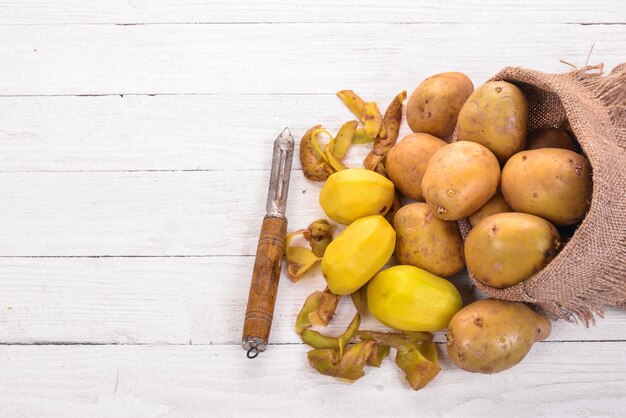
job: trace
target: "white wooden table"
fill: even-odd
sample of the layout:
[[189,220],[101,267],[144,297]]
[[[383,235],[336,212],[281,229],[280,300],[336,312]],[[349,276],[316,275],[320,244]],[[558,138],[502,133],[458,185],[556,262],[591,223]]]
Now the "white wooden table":
[[[308,367],[305,348],[291,328],[305,295],[324,286],[319,271],[297,284],[281,280],[271,348],[254,361],[247,360],[239,344],[256,239],[263,214],[272,140],[287,124],[298,140],[306,129],[319,122],[334,132],[350,116],[333,93],[347,87],[385,106],[400,89],[412,90],[424,77],[440,71],[462,70],[478,85],[506,65],[521,65],[552,72],[568,70],[558,59],[582,66],[594,41],[591,63],[604,62],[608,70],[626,58],[626,7],[622,0],[575,1],[456,0],[447,2],[381,1],[269,1],[131,0],[0,1],[0,416],[96,416],[119,417],[189,416],[476,416],[617,417],[626,415],[626,313],[612,310],[591,329],[558,321],[548,342],[537,344],[524,362],[510,371],[488,377],[459,371],[443,357],[443,371],[424,391],[412,392],[390,360],[351,386],[317,374]],[[316,202],[320,185],[306,181],[295,160],[288,213],[291,229],[304,227],[322,213]],[[343,303],[331,330],[341,329],[351,316],[351,304]],[[363,146],[351,150],[349,165],[358,165],[367,148]]]

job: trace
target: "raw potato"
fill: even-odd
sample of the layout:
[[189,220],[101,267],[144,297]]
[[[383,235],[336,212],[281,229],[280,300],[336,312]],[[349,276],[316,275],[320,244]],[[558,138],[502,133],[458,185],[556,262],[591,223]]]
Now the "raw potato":
[[403,195],[409,198],[420,201],[424,200],[421,187],[422,179],[428,163],[435,152],[447,144],[442,140],[431,135],[423,133],[413,133],[405,137],[395,145],[391,149],[387,155],[386,162],[386,169],[389,178]]
[[336,222],[347,225],[362,217],[377,214],[385,215],[392,206],[395,196],[393,183],[385,177],[370,170],[359,168],[351,168],[332,174],[322,188],[319,198],[320,205],[328,217]]
[[465,254],[468,270],[481,282],[489,286],[497,288],[506,288],[525,280],[545,267],[556,255],[561,246],[560,237],[555,227],[544,219],[529,214],[512,212],[496,214],[483,220],[470,231],[465,242]]
[[539,129],[535,130],[529,134],[526,143],[526,149],[528,150],[546,148],[556,148],[565,149],[573,151],[574,149],[574,144],[568,134],[564,130],[556,128],[547,128],[543,129]]
[[488,374],[497,373],[512,367],[520,362],[527,354],[535,342],[543,340],[548,337],[551,331],[551,325],[548,319],[538,314],[523,304],[501,300],[487,299],[475,302],[460,310],[451,320],[448,328],[447,339],[447,348],[448,356],[456,366],[467,371]]
[[458,72],[448,72],[434,75],[423,81],[412,93],[407,104],[406,115],[408,124],[413,132],[421,132],[431,134],[440,138],[448,138],[452,134],[461,108],[473,91],[474,87],[471,81],[465,74]]
[[458,140],[478,142],[492,151],[499,161],[503,164],[514,154],[524,149],[528,122],[528,105],[525,97],[519,88],[512,84],[502,81],[486,82],[472,94],[464,105],[459,114],[457,126],[457,132]]
[[552,148],[545,148],[520,152],[511,158],[504,167],[502,174],[502,191],[505,198],[515,211],[533,214],[548,220],[557,225],[569,225],[577,223],[583,219],[590,205],[592,189],[591,167],[587,158],[572,151]]
[[359,289],[379,271],[387,262],[393,253],[396,235],[391,225],[380,215],[362,217],[345,228],[328,246],[321,261],[321,269],[331,292],[337,295],[348,295]]
[[497,213],[514,212],[508,203],[507,203],[502,194],[501,191],[497,191],[495,195],[476,212],[468,217],[468,221],[472,227],[476,226],[479,222],[486,218]]
[[390,327],[404,331],[438,331],[447,327],[454,314],[462,308],[462,300],[460,294],[453,284],[446,280],[414,266],[398,265],[379,272],[367,286],[367,297],[368,309],[377,320]]
[[438,276],[446,277],[459,272],[464,268],[464,257],[463,242],[459,231],[456,222],[444,221],[434,216],[425,203],[413,203],[402,207],[395,215],[393,225],[396,232],[396,245],[395,252],[396,258],[400,264],[406,264],[418,267]]
[[486,147],[473,142],[461,141],[444,146],[435,153],[428,164],[422,182],[422,190],[424,197],[430,208],[436,216],[444,220],[457,220],[466,217],[475,212],[489,200],[496,192],[500,179],[500,169],[497,159]]

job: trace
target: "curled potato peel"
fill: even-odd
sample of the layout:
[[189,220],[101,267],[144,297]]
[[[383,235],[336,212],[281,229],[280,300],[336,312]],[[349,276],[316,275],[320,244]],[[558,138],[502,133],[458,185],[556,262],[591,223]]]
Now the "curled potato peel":
[[301,334],[303,330],[313,326],[327,326],[334,315],[337,306],[342,296],[332,294],[327,288],[323,291],[318,291],[308,296],[296,320],[296,333]]
[[375,138],[369,137],[365,132],[364,128],[357,128],[355,131],[352,142],[354,144],[365,144],[370,143],[375,141]]
[[346,106],[359,120],[363,121],[366,113],[365,108],[367,103],[355,93],[351,90],[342,90],[337,93],[337,95],[343,102]]
[[330,146],[327,146],[324,151],[325,156],[326,160],[335,172],[341,171],[347,169],[347,167],[345,167],[341,161],[334,157],[332,150]]
[[349,147],[353,142],[354,135],[358,125],[358,121],[353,120],[347,122],[342,125],[337,134],[335,138],[331,140],[332,148],[332,153],[335,158],[339,160],[343,159]]
[[402,118],[402,107],[407,95],[407,91],[401,91],[392,101],[385,113],[384,118],[384,122],[387,132],[385,137],[380,136],[376,140],[372,151],[368,154],[364,160],[364,167],[373,171],[383,160],[391,148],[396,143],[398,136]]
[[308,240],[314,254],[318,257],[322,257],[327,247],[332,240],[333,227],[326,219],[318,219],[310,224],[307,228],[311,237]]
[[432,334],[421,332],[393,333],[386,333],[371,331],[361,331],[356,335],[363,341],[374,341],[380,347],[395,348],[397,352],[396,357],[396,364],[405,374],[406,379],[414,390],[419,390],[428,384],[441,370],[439,365],[436,348],[433,339]]
[[319,129],[315,129],[311,135],[311,141],[313,148],[318,155],[326,164],[331,165],[327,157],[326,151],[321,149],[317,141],[318,134],[325,134],[329,139],[329,145],[332,146],[333,137],[327,130],[322,128],[317,128]]
[[363,120],[364,126],[364,130],[366,135],[371,138],[382,137],[387,137],[387,132],[384,123],[383,118],[376,102],[368,102],[365,107],[365,115]]
[[326,375],[352,382],[360,378],[364,375],[364,367],[367,363],[374,349],[375,343],[372,341],[363,341],[354,345],[348,349],[343,357],[338,350],[330,349],[317,349],[309,351],[307,355],[310,365],[320,373]]
[[[316,322],[312,317],[316,315],[326,306],[324,326],[328,324],[333,315],[340,297],[326,289],[322,292],[315,292],[308,297],[296,321],[296,330],[304,343],[315,348],[307,353],[310,366],[320,373],[352,382],[363,376],[365,365],[379,367],[389,354],[391,348],[397,349],[396,363],[404,372],[407,380],[413,389],[417,390],[423,387],[435,377],[440,369],[434,344],[432,334],[423,332],[389,333],[370,331],[359,331],[361,316],[359,309],[344,332],[336,337],[327,336],[309,328]],[[360,290],[353,295],[353,301],[357,307],[364,304],[357,302]],[[348,348],[348,343],[357,335],[360,341]]]
[[[322,292],[316,292],[308,297],[296,321],[296,330],[300,335],[303,342],[315,348],[307,353],[310,365],[320,373],[351,381],[355,380],[364,375],[363,369],[373,351],[375,342],[369,342],[365,344],[359,343],[347,349],[349,341],[357,334],[360,323],[360,314],[356,314],[344,333],[336,337],[327,336],[309,328],[314,325],[327,325],[334,314],[338,302],[341,296],[334,295],[327,289]],[[376,351],[376,357],[371,360],[372,363],[377,363],[383,354]]]
[[324,181],[335,171],[327,164],[319,147],[313,137],[313,132],[317,131],[320,127],[320,125],[316,125],[307,131],[302,138],[300,142],[300,159],[305,177],[310,180],[315,181]]
[[[285,254],[288,266],[287,271],[289,276],[292,281],[296,282],[311,268],[320,260],[328,246],[332,240],[332,227],[329,222],[324,219],[318,219],[311,223],[307,229],[302,229],[290,232],[285,239]],[[303,246],[305,242],[310,248]]]
[[304,329],[300,335],[303,342],[315,348],[321,349],[324,348],[329,348],[338,349],[342,357],[345,352],[348,343],[356,334],[360,325],[360,315],[357,313],[345,331],[340,336],[332,337],[324,335],[317,331],[308,328]]
[[294,240],[300,237],[307,241],[309,240],[311,235],[308,230],[301,229],[292,232],[287,235],[285,241],[285,254],[287,261],[288,267],[287,269],[288,275],[293,282],[298,281],[302,276],[307,271],[321,259],[310,249],[294,244]]

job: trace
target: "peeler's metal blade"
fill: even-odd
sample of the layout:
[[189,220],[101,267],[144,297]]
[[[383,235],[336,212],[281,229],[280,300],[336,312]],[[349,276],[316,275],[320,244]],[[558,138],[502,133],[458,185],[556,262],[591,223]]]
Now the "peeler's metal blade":
[[284,219],[286,208],[287,200],[291,169],[294,150],[295,142],[288,128],[285,128],[274,142],[272,163],[267,204],[266,209],[266,216],[280,217]]

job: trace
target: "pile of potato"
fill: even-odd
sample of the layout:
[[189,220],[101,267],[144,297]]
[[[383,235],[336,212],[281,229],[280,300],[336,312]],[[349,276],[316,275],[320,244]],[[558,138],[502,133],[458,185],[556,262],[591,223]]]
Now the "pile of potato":
[[[488,82],[472,93],[472,82],[461,73],[445,73],[428,78],[412,93],[407,106],[407,121],[416,133],[408,136],[391,149],[386,160],[389,177],[401,192],[415,200],[423,200],[430,210],[428,214],[410,205],[400,210],[393,223],[399,234],[396,252],[400,260],[430,270],[436,261],[450,268],[448,274],[461,270],[463,256],[470,271],[483,284],[497,288],[505,288],[524,281],[547,265],[556,255],[562,245],[557,227],[572,225],[581,221],[589,207],[592,188],[590,165],[588,159],[574,151],[574,143],[565,131],[555,128],[533,131],[527,141],[528,107],[523,93],[515,85],[502,81]],[[443,221],[457,221],[468,217],[473,227],[465,242],[463,255],[458,250],[459,237],[455,227],[449,225],[447,233],[409,230],[412,224],[422,221],[429,214]],[[454,124],[456,120],[456,142],[448,144],[432,135],[438,134],[449,140]],[[415,245],[419,240],[434,243],[446,242],[443,248]],[[439,270],[439,274],[446,275],[446,270]]]
[[[462,73],[450,72],[435,75],[423,81],[410,96],[406,108],[406,119],[413,133],[397,141],[405,92],[398,94],[383,117],[374,102],[365,102],[348,89],[337,94],[365,126],[359,129],[357,120],[346,123],[336,138],[318,126],[304,136],[301,143],[301,159],[305,175],[312,180],[325,181],[318,201],[329,219],[347,226],[315,260],[320,260],[330,295],[350,295],[366,304],[370,313],[382,323],[402,332],[429,332],[447,329],[447,349],[449,357],[458,367],[472,372],[493,373],[507,369],[521,361],[534,343],[547,337],[550,332],[550,321],[523,304],[489,299],[463,306],[459,293],[446,278],[467,268],[482,284],[500,289],[516,285],[543,269],[558,253],[563,245],[559,228],[569,231],[582,220],[589,209],[592,189],[591,168],[586,157],[577,152],[577,145],[567,131],[554,127],[528,132],[528,104],[522,91],[514,85],[503,81],[488,82],[475,90],[470,79]],[[373,149],[364,161],[365,168],[346,168],[341,161],[351,137],[360,137],[358,143],[374,141]],[[468,220],[472,228],[464,241],[456,221]],[[331,140],[324,151],[316,142],[317,134],[323,131]],[[398,265],[381,271],[393,252]]]

